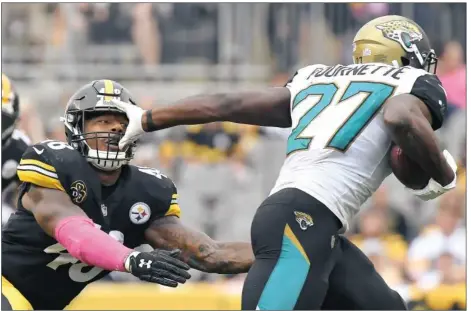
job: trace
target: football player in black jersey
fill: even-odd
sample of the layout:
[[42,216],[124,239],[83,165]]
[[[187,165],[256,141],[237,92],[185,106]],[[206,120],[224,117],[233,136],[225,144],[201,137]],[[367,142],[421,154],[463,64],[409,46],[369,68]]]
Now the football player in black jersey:
[[[103,277],[111,271],[127,271],[143,280],[173,287],[185,282],[190,276],[187,270],[191,267],[207,272],[235,274],[248,271],[254,259],[250,243],[223,243],[215,242],[203,233],[193,231],[181,225],[177,190],[172,181],[156,169],[129,165],[129,161],[133,158],[136,142],[124,151],[119,151],[118,144],[128,122],[125,114],[111,105],[111,98],[117,98],[135,104],[129,92],[119,84],[110,80],[98,80],[85,85],[73,95],[68,104],[63,119],[68,143],[50,140],[31,146],[24,154],[18,167],[18,175],[21,181],[17,212],[10,219],[3,230],[2,243],[2,309],[63,309],[77,296],[86,285]],[[151,252],[138,252],[131,250],[142,244],[149,244],[157,249]]]
[[6,75],[2,73],[2,166],[1,170],[2,174],[2,201],[7,203],[10,205],[14,205],[13,200],[16,188],[19,183],[16,172],[16,169],[22,155],[30,144],[30,139],[21,131],[15,128],[19,117],[19,97],[11,81]]

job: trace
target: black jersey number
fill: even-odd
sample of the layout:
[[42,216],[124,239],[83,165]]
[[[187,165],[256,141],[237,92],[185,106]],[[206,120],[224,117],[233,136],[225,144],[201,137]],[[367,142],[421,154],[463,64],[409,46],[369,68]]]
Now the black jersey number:
[[[54,260],[47,264],[47,267],[56,270],[61,266],[68,264],[71,264],[68,273],[71,280],[81,283],[90,281],[103,271],[103,269],[98,267],[93,267],[87,271],[83,273],[83,269],[90,266],[82,262],[78,262],[79,260],[68,253],[66,249],[59,242],[44,249],[44,252],[50,254],[60,254]],[[125,242],[124,241],[124,236],[122,232],[118,231],[110,231],[109,235],[121,243]],[[95,224],[96,228],[100,228],[100,225]]]

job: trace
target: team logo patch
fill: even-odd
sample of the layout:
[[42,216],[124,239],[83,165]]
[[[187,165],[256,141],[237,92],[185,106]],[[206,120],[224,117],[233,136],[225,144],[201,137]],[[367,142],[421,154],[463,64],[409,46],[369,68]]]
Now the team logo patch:
[[71,189],[72,195],[72,201],[76,204],[80,204],[86,199],[87,195],[87,188],[84,182],[80,180],[76,180],[78,181],[73,182],[70,189]]
[[306,230],[314,224],[313,221],[312,217],[308,214],[303,212],[295,211],[294,212],[296,219],[302,230]]
[[423,39],[423,35],[417,26],[410,22],[405,20],[397,20],[383,23],[376,26],[376,28],[382,31],[384,37],[397,42],[408,52],[414,52],[413,45],[414,43]]
[[148,205],[142,202],[138,202],[140,203],[135,203],[131,208],[129,214],[130,220],[135,224],[142,224],[148,221],[150,217],[151,213],[151,211]]

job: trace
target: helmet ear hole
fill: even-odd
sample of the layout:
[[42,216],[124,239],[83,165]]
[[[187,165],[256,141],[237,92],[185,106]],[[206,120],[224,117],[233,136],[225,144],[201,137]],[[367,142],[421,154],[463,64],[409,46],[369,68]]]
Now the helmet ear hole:
[[410,64],[410,60],[408,58],[402,57],[401,56],[401,61],[403,66],[409,66]]

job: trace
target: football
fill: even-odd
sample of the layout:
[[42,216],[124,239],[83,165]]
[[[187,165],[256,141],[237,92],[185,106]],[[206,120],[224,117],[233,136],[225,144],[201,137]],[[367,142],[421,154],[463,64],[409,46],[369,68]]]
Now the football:
[[399,146],[395,145],[391,148],[390,155],[390,163],[393,173],[399,181],[407,187],[411,189],[417,190],[422,189],[427,185],[430,178],[424,170],[413,160],[408,157],[402,150]]

